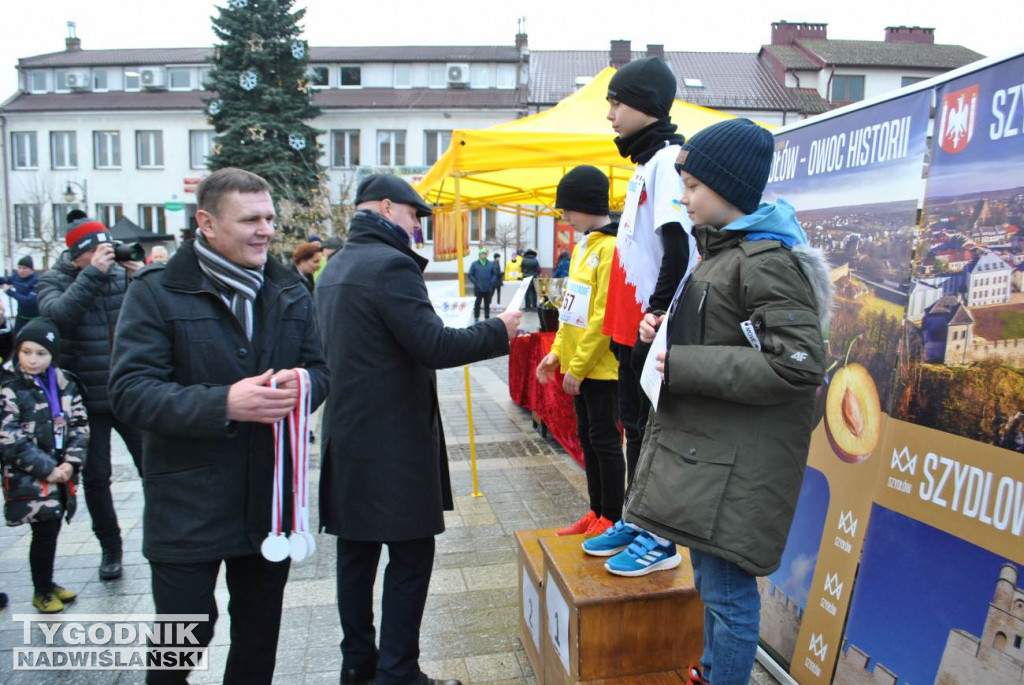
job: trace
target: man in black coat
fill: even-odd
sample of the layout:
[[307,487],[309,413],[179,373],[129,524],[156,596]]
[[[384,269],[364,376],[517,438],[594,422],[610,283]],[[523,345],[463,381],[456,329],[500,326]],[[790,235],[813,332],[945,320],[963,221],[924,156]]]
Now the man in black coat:
[[54,266],[40,277],[37,288],[39,311],[57,323],[61,337],[59,367],[75,373],[79,380],[88,415],[90,436],[86,463],[82,475],[86,501],[95,534],[101,545],[102,555],[98,571],[100,579],[111,580],[122,576],[122,538],[112,497],[111,430],[117,430],[139,470],[141,454],[141,438],[137,429],[113,415],[108,393],[114,333],[131,274],[143,266],[140,261],[116,262],[110,231],[101,223],[83,216],[70,223],[65,238],[67,250],[62,253]]
[[[144,494],[143,551],[150,563],[156,614],[207,614],[211,617],[193,632],[202,647],[210,642],[218,611],[213,593],[222,561],[226,565],[232,643],[224,676],[224,683],[272,683],[283,597],[290,562],[270,562],[260,555],[260,545],[270,530],[275,452],[272,426],[294,409],[298,396],[295,368],[304,367],[309,373],[312,390],[311,411],[326,397],[328,378],[311,296],[295,271],[266,256],[274,230],[275,213],[268,182],[254,174],[230,167],[212,173],[198,186],[197,238],[181,247],[169,262],[141,269],[126,299],[117,330],[110,394],[118,417],[143,429]],[[188,671],[149,671],[147,683],[184,682]],[[284,531],[291,530],[291,487],[284,496]],[[290,460],[285,456],[285,483],[290,482]],[[278,388],[267,386],[273,377]]]
[[[321,525],[338,537],[338,599],[342,629],[342,682],[399,685],[439,683],[419,672],[419,630],[434,558],[434,536],[444,531],[443,511],[454,508],[436,389],[436,369],[458,366],[508,353],[510,339],[515,335],[521,314],[512,311],[464,329],[446,328],[431,306],[422,273],[428,262],[410,248],[410,237],[431,210],[406,182],[392,175],[372,175],[357,188],[356,209],[344,250],[328,263],[317,284],[315,297],[331,374],[332,391],[323,416],[323,455],[320,497]],[[382,544],[388,544],[389,562],[385,574],[379,652],[376,646],[372,608],[373,586]]]

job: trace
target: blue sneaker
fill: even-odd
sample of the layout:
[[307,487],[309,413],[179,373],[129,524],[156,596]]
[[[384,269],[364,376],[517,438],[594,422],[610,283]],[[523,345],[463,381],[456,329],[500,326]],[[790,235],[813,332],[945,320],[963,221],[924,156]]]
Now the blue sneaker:
[[585,553],[595,556],[613,556],[625,550],[641,533],[620,519],[612,526],[606,529],[602,534],[584,541],[582,546]]
[[649,535],[645,533],[638,536],[634,542],[624,551],[607,560],[604,567],[612,574],[623,576],[640,576],[657,571],[675,568],[681,563],[681,555],[672,542],[664,546],[660,545]]

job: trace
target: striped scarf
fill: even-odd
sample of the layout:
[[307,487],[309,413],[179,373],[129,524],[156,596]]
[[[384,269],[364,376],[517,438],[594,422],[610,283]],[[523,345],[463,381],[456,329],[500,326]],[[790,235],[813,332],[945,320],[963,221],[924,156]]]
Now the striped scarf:
[[225,303],[242,325],[248,338],[252,340],[253,328],[253,303],[263,283],[264,278],[262,266],[257,269],[240,267],[226,259],[212,249],[203,234],[199,232],[194,243],[194,247],[201,270],[213,283]]

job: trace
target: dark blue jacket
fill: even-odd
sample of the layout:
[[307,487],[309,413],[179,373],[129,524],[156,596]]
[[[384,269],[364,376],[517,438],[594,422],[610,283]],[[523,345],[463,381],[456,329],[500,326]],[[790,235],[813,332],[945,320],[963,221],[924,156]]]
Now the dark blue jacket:
[[474,294],[486,295],[492,293],[497,284],[499,277],[499,272],[496,263],[492,261],[481,263],[478,259],[473,262],[469,270],[469,277],[474,289]]
[[9,285],[14,286],[6,294],[18,302],[18,319],[26,320],[38,317],[40,313],[37,301],[37,285],[39,281],[39,275],[34,272],[27,278],[22,278],[17,272],[9,277],[0,278],[0,285]]
[[[312,382],[312,409],[326,397],[328,379],[311,297],[295,271],[268,257],[264,271],[264,283],[254,304],[254,336],[252,341],[201,270],[191,242],[184,244],[167,264],[151,265],[138,272],[125,300],[115,340],[110,389],[114,412],[121,420],[142,430],[145,510],[143,516],[143,554],[152,561],[197,563],[257,553],[270,528],[274,451],[272,425],[226,421],[228,387],[240,380],[273,369],[307,368]],[[286,504],[285,527],[289,526],[291,506]]]

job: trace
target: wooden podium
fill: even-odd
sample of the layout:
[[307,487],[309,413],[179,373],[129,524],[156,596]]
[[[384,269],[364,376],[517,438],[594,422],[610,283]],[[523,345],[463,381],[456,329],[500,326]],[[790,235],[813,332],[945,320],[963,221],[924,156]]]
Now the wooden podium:
[[587,683],[605,680],[620,683],[677,682],[689,664],[699,661],[703,635],[703,606],[696,591],[687,550],[681,549],[684,561],[675,569],[633,578],[614,576],[604,569],[605,558],[586,555],[581,549],[582,536],[539,539],[544,558],[545,629],[543,633],[544,681],[547,685]]
[[520,637],[539,682],[545,685],[585,684],[590,685],[680,685],[687,680],[686,669],[690,663],[697,663],[702,649],[703,608],[693,584],[693,574],[686,549],[680,548],[685,560],[675,569],[635,578],[614,577],[603,568],[605,558],[588,556],[580,549],[584,536],[557,537],[554,529],[515,532],[519,556]]

